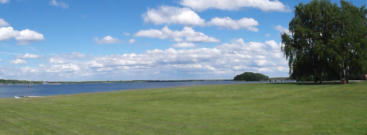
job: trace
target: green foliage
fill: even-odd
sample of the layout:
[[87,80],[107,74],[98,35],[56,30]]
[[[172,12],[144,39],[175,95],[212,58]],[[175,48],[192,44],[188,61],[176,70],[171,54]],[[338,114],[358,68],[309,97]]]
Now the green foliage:
[[365,72],[367,57],[367,17],[366,19],[367,11],[364,7],[358,8],[347,2],[341,1],[340,6],[332,3],[328,0],[314,0],[307,4],[302,4],[302,3],[295,7],[295,15],[289,25],[290,35],[286,34],[282,34],[282,42],[285,44],[282,50],[289,62],[291,78],[299,80],[305,80],[310,79],[316,82],[326,80],[343,79],[343,80],[352,75],[359,75]]
[[239,81],[258,81],[269,80],[269,77],[263,74],[259,73],[245,72],[245,73],[238,75],[234,77],[234,80]]

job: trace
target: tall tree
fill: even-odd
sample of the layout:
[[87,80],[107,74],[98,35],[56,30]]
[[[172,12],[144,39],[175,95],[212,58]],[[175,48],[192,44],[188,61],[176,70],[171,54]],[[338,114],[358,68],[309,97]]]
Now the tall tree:
[[298,80],[311,79],[315,82],[320,82],[329,78],[329,76],[333,76],[334,74],[328,70],[329,66],[330,59],[326,58],[332,54],[329,49],[331,45],[329,41],[333,35],[337,31],[334,21],[335,23],[339,11],[338,6],[334,4],[327,0],[314,0],[309,3],[304,5],[302,3],[295,7],[295,15],[289,24],[289,28],[291,35],[283,34],[282,38],[284,45],[282,49],[285,55],[289,62],[291,77]]
[[363,6],[359,8],[343,0],[342,0],[340,10],[341,10],[338,25],[339,32],[335,44],[335,50],[338,54],[335,60],[335,64],[334,68],[339,72],[340,79],[344,81],[345,79],[348,83],[348,77],[362,74],[366,70],[367,52],[367,9]]
[[314,0],[307,4],[300,4],[295,7],[295,15],[289,25],[290,35],[286,34],[282,34],[282,41],[284,45],[282,50],[289,62],[291,77],[298,80],[311,79],[315,82],[320,82],[324,80],[341,79],[345,79],[348,75],[357,74],[363,71],[362,68],[365,63],[367,42],[366,41],[367,30],[366,11],[364,7],[358,8],[342,0],[340,6],[327,0]]

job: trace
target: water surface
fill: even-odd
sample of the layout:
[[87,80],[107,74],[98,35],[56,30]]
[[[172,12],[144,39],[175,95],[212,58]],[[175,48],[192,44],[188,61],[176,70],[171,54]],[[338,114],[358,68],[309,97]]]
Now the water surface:
[[179,81],[175,82],[130,82],[108,83],[100,83],[78,84],[35,84],[30,86],[26,84],[0,84],[0,98],[7,98],[17,96],[46,96],[59,95],[76,94],[80,93],[103,92],[111,91],[128,90],[136,89],[159,88],[166,88],[171,87],[190,86],[202,85],[219,84],[228,84],[251,83],[265,83],[263,82],[254,82],[232,81]]

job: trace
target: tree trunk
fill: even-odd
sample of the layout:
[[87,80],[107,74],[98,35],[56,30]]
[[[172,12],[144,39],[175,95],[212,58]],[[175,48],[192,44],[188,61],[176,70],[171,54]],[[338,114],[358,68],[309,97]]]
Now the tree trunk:
[[313,77],[314,81],[315,84],[318,83],[319,79],[320,80],[318,72],[317,67],[312,67],[314,68],[313,71],[313,75],[314,79]]
[[343,67],[342,72],[341,84],[343,84],[347,83],[346,80],[346,71],[345,67]]

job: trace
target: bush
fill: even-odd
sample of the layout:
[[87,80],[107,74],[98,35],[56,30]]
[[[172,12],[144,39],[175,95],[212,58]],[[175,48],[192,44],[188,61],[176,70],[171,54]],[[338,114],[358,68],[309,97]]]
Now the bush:
[[245,73],[238,75],[234,77],[234,80],[239,81],[260,81],[269,80],[269,77],[263,74],[259,73],[245,72]]

